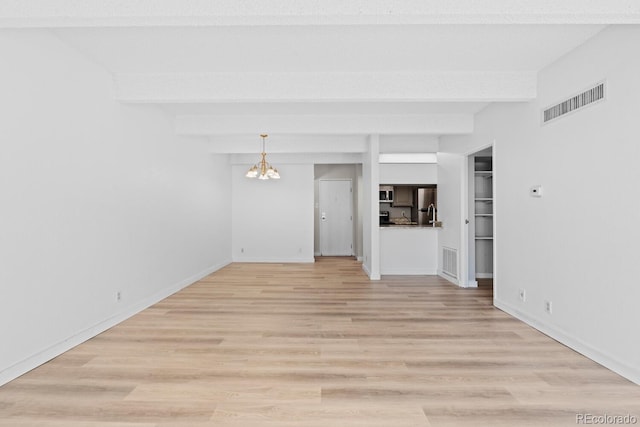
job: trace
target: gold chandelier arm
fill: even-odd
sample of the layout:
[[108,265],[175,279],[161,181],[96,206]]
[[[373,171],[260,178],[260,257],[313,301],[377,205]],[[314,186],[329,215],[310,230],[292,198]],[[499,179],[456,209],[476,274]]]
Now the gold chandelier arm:
[[268,179],[272,178],[274,179],[278,179],[281,177],[277,171],[270,163],[266,161],[266,154],[265,141],[268,134],[261,134],[262,142],[262,148],[261,157],[258,163],[256,164],[247,172],[246,177],[251,178]]

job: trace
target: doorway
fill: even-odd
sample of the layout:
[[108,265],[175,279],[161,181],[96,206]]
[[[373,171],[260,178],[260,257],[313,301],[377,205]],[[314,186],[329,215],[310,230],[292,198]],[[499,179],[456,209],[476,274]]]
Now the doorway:
[[319,182],[319,224],[320,256],[350,256],[354,255],[353,246],[353,204],[352,195],[353,189],[351,180],[325,180],[321,179]]
[[460,285],[468,287],[482,287],[494,289],[495,260],[495,196],[494,145],[466,155],[465,201],[465,231],[463,235],[463,246],[466,254],[464,282]]

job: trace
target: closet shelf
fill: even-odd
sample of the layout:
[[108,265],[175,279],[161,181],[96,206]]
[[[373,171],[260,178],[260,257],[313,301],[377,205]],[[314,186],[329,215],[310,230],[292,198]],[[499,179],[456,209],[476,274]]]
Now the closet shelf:
[[492,157],[484,156],[474,156],[473,175],[469,174],[473,181],[473,201],[471,204],[474,210],[471,214],[472,221],[471,224],[473,232],[473,244],[475,252],[475,271],[473,272],[476,277],[493,277],[493,249],[494,241],[493,234],[494,216],[493,187],[494,182],[493,177]]

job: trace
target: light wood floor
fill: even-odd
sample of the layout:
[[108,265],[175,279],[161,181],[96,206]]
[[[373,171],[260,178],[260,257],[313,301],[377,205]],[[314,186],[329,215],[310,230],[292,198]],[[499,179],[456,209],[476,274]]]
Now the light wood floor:
[[640,387],[624,379],[492,307],[491,288],[460,289],[436,277],[386,277],[378,282],[369,282],[358,263],[350,259],[321,258],[314,264],[233,264],[148,309],[121,324],[0,388],[0,426],[112,427],[229,426],[576,426],[576,413],[623,415],[630,413],[640,418]]

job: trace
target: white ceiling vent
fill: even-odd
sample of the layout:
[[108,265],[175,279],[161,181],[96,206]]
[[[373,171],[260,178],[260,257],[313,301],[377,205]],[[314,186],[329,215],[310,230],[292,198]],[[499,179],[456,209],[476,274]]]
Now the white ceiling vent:
[[559,103],[544,109],[542,113],[542,124],[545,124],[585,107],[604,100],[605,98],[605,82],[602,82],[586,90]]

